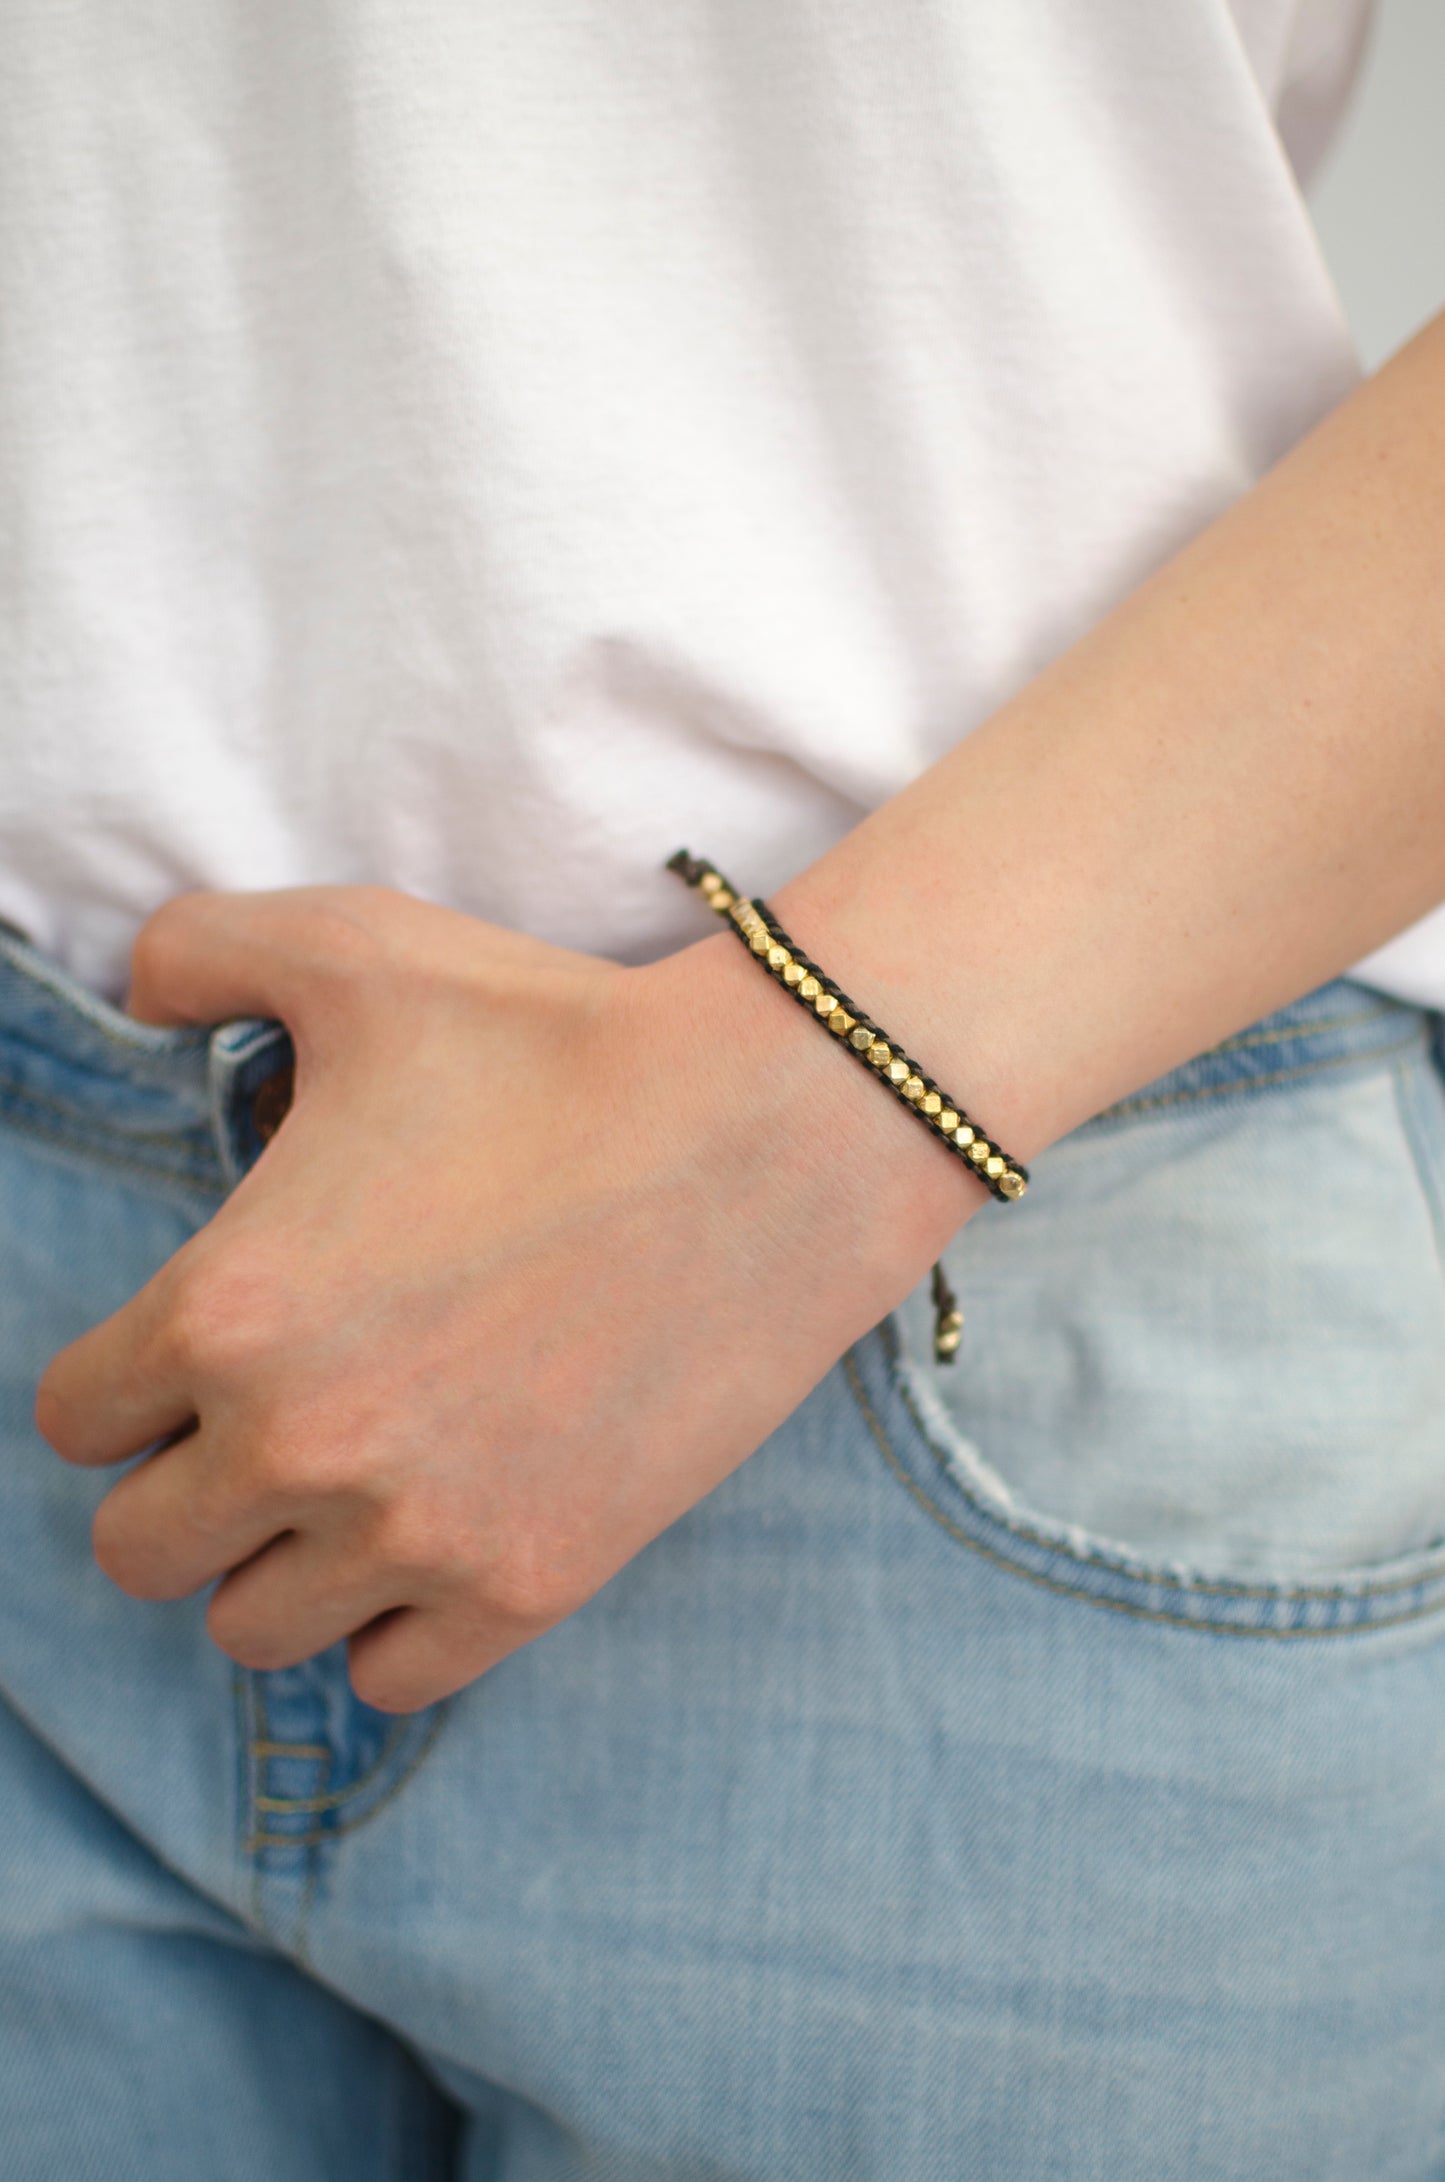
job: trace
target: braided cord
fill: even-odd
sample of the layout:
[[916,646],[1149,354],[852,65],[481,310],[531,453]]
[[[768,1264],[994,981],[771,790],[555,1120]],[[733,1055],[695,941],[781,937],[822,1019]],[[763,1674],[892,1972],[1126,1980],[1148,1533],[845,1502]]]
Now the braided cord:
[[714,866],[679,849],[666,865],[700,892],[779,985],[838,1037],[840,1044],[926,1126],[941,1145],[964,1164],[1000,1201],[1016,1202],[1028,1186],[1028,1172],[971,1119],[964,1108],[946,1092],[816,964],[800,950],[761,898],[743,898]]

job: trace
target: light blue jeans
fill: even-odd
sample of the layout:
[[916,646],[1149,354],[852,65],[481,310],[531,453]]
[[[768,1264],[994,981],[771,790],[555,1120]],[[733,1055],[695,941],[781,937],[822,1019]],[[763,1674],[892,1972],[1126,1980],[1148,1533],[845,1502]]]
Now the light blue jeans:
[[12,934],[0,936],[0,2166],[5,2182],[974,2182],[1420,2182],[1445,2175],[1445,1094],[1440,1018],[1339,980],[1178,1070],[1043,1153],[1021,1206],[987,1206],[948,1253],[968,1323],[955,1367],[932,1364],[923,1291],[858,1343],[759,1452],[570,1619],[441,1707],[390,1719],[354,1700],[339,1647],[292,1671],[241,1673],[207,1641],[202,1598],[158,1606],[122,1596],[91,1561],[88,1522],[114,1476],[66,1468],[33,1430],[33,1384],[52,1351],[123,1302],[208,1215],[260,1151],[252,1100],[290,1048],[274,1022],[160,1031],[131,1022]]

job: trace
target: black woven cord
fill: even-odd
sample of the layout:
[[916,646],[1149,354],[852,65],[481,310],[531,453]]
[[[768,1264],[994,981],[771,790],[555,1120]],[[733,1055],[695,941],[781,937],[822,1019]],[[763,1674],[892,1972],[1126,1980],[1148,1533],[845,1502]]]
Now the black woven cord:
[[[873,1038],[888,1044],[893,1055],[923,1082],[925,1095],[931,1091],[969,1127],[989,1141],[1003,1160],[1027,1182],[1028,1171],[1010,1156],[987,1129],[895,1042],[892,1036],[861,1009],[830,976],[802,952],[760,898],[751,898],[751,903],[775,942],[787,948],[793,959],[836,996],[843,1008],[857,1019],[857,1025],[869,1030]],[[967,1147],[958,1145],[953,1134],[937,1127],[937,1118],[921,1112],[917,1103],[868,1059],[867,1049],[855,1049],[847,1036],[836,1041],[933,1134],[935,1138],[1002,1202],[1013,1202],[998,1186],[999,1178],[987,1176],[967,1155]],[[775,976],[774,981],[812,1015],[817,1016],[813,1003]],[[747,937],[734,922],[732,928],[747,947]]]
[[[732,900],[747,899],[775,943],[787,949],[793,960],[821,984],[873,1039],[887,1043],[894,1057],[924,1083],[924,1095],[934,1094],[979,1136],[987,1139],[1001,1159],[1027,1183],[1029,1174],[953,1096],[947,1092],[835,983],[831,976],[804,954],[761,898],[742,898],[724,877],[722,882]],[[936,1117],[921,1112],[917,1103],[868,1059],[867,1048],[857,1049],[847,1034],[836,1041],[929,1130],[942,1145],[1002,1203],[1016,1202],[998,1186],[1002,1177],[990,1177],[968,1156],[967,1147],[957,1144],[952,1133],[939,1129]],[[666,868],[678,872],[691,887],[719,867],[680,849],[667,862]],[[814,1004],[769,967],[765,957],[755,957],[778,986],[816,1019]],[[726,910],[723,917],[751,955],[747,935]]]

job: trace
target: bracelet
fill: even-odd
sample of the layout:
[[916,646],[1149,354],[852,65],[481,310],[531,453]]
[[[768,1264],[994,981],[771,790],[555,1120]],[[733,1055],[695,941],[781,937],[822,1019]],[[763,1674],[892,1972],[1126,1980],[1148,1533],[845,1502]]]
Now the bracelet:
[[[1028,1172],[970,1119],[962,1105],[945,1092],[813,962],[803,955],[762,900],[743,897],[712,865],[680,848],[665,864],[700,892],[777,983],[839,1038],[841,1044],[922,1121],[943,1147],[962,1161],[1003,1202],[1017,1201],[1028,1187]],[[934,1267],[935,1353],[940,1361],[950,1361],[960,1344],[963,1319],[939,1265]]]

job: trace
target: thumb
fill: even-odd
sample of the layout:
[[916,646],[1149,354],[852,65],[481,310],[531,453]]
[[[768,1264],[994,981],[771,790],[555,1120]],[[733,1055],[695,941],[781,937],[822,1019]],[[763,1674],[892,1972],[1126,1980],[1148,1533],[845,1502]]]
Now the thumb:
[[296,1010],[308,950],[301,935],[320,895],[342,893],[341,889],[293,888],[258,891],[191,890],[167,899],[140,927],[133,945],[125,1011],[142,1022],[160,1026],[217,1022],[241,1016],[274,1017],[290,1023]]

